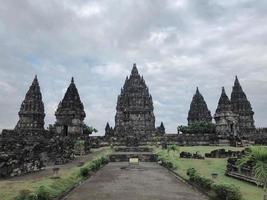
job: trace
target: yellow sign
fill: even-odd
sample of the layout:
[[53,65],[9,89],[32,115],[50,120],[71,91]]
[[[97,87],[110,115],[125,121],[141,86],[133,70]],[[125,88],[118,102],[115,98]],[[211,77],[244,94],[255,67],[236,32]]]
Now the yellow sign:
[[130,164],[137,164],[138,166],[139,163],[139,159],[137,158],[130,158],[129,161]]

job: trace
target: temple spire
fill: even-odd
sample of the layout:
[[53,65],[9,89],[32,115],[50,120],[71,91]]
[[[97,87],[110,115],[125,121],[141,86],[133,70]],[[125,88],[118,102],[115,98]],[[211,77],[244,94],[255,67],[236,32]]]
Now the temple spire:
[[221,112],[230,111],[232,110],[231,103],[227,95],[226,95],[224,87],[222,87],[222,90],[220,98],[218,102],[218,107],[217,105],[216,113]]
[[245,93],[242,88],[236,75],[235,79],[234,84],[231,95],[231,103],[233,108],[233,112],[239,115],[239,125],[241,129],[246,128],[254,128],[254,121],[253,117],[254,113],[252,110],[251,104],[250,103],[247,98]]
[[35,75],[34,79],[29,89],[26,94],[25,98],[21,105],[19,113],[19,120],[15,128],[15,129],[36,130],[40,130],[44,129],[44,119],[45,115],[44,110],[44,105],[42,100],[42,96],[38,80],[37,75]]
[[63,129],[67,129],[63,131],[65,135],[69,132],[75,132],[82,133],[82,127],[83,121],[86,116],[83,104],[80,99],[79,93],[74,82],[74,78],[72,76],[71,82],[62,100],[59,104],[56,113],[55,111],[56,119],[56,125],[60,127],[61,127],[60,131],[58,132],[62,132]]
[[135,63],[133,66],[130,77],[126,80],[117,101],[115,121],[115,125],[114,129],[115,131],[115,135],[128,134],[136,134],[141,135],[146,134],[150,134],[154,133],[156,129],[155,126],[155,119],[153,111],[153,102],[152,97],[149,93],[148,89],[145,82],[139,74]]
[[236,134],[238,129],[237,124],[238,115],[234,114],[233,111],[231,102],[228,97],[225,91],[224,87],[222,87],[222,90],[221,95],[219,99],[218,104],[214,117],[216,125],[216,132],[219,134]]
[[211,122],[212,120],[211,114],[209,110],[208,109],[207,105],[202,95],[199,91],[198,87],[197,86],[196,92],[192,99],[192,101],[190,105],[190,108],[188,114],[188,124],[191,124],[197,122],[203,122],[201,121],[207,122]]

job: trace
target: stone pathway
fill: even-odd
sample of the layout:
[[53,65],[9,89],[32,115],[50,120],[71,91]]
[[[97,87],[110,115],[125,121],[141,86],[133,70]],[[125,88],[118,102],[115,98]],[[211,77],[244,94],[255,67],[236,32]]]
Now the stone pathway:
[[208,200],[208,198],[204,196],[190,186],[177,179],[164,168],[157,164],[158,163],[145,162],[134,168],[129,168],[127,162],[118,162],[114,163],[110,163],[100,170],[93,176],[86,181],[80,186],[72,191],[64,200]]

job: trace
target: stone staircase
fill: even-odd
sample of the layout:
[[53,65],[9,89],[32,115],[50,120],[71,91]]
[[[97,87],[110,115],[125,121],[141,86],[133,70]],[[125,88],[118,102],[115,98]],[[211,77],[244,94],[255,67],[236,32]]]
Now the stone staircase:
[[148,147],[141,147],[143,146],[137,147],[127,147],[119,146],[121,147],[116,147],[115,146],[114,151],[110,156],[110,162],[130,162],[128,161],[132,158],[138,158],[139,162],[155,162],[157,161],[157,157],[156,154],[153,153],[153,149]]

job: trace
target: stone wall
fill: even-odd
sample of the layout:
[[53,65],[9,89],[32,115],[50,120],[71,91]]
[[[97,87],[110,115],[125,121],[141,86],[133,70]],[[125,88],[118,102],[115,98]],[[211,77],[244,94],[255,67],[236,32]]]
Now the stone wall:
[[0,177],[4,177],[15,176],[36,171],[40,170],[46,166],[52,164],[61,164],[65,163],[74,158],[73,150],[74,142],[73,138],[59,136],[52,132],[46,131],[27,131],[3,130],[3,131],[0,137]]

